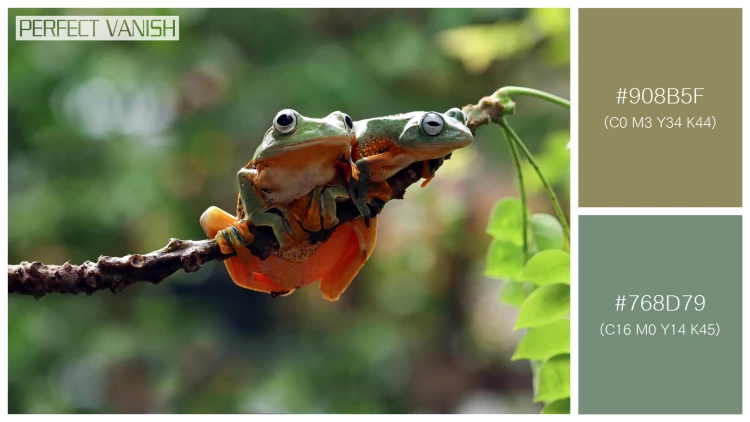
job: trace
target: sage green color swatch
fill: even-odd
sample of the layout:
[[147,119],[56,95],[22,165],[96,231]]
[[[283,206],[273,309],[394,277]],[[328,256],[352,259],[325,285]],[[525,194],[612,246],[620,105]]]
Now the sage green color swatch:
[[[742,216],[579,216],[579,411],[583,414],[739,414],[742,410]],[[634,302],[629,295],[675,295],[681,299],[680,310],[674,312],[631,309]],[[684,310],[686,298],[682,295],[703,295],[706,303],[702,311]],[[691,333],[691,324],[719,324],[718,336]],[[602,324],[610,324],[614,333],[619,323],[621,334],[626,323],[631,325],[630,335],[601,335]],[[686,324],[686,334],[664,335],[662,326]],[[615,310],[618,296],[627,298],[622,311]],[[637,329],[654,324],[653,336]]]
[[[742,201],[742,9],[580,9],[579,17],[579,206],[587,207],[741,207]],[[666,104],[670,99],[653,99],[651,93],[658,89],[678,89],[680,101],[696,98],[695,103]],[[618,90],[645,89],[643,97],[648,103],[630,104],[630,95],[618,104]],[[609,117],[628,126],[623,129],[605,127],[605,120]],[[710,120],[712,128],[694,125],[698,121]],[[694,97],[696,87],[699,93],[700,97]]]

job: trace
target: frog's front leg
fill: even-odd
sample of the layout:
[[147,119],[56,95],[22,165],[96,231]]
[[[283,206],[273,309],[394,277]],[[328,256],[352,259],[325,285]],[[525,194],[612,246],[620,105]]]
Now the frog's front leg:
[[445,157],[441,157],[441,158],[429,160],[422,161],[423,166],[422,170],[421,177],[425,179],[421,186],[423,188],[427,186],[431,181],[434,178],[436,170],[444,163]]
[[280,249],[285,250],[291,248],[300,240],[306,238],[307,234],[291,214],[286,206],[277,206],[269,208],[261,196],[262,194],[256,182],[257,174],[256,170],[243,168],[237,174],[241,198],[246,211],[246,218],[253,226],[270,226],[280,246]]
[[372,184],[374,179],[379,181],[383,181],[389,177],[389,174],[392,170],[391,164],[394,160],[394,154],[388,151],[372,156],[362,158],[355,163],[359,171],[359,179],[349,179],[349,191],[352,200],[362,216],[367,217],[372,217],[375,215],[367,205],[368,195],[368,189]]
[[367,218],[372,217],[371,209],[367,206],[368,188],[371,184],[372,172],[372,168],[366,157],[357,161],[354,168],[357,168],[357,177],[350,178],[348,185],[349,196],[357,208],[361,215]]

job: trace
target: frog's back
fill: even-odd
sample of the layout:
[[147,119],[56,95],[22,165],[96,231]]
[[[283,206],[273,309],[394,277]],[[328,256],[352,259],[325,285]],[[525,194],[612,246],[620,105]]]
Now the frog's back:
[[357,137],[357,141],[352,151],[352,158],[355,162],[360,159],[388,152],[399,153],[394,150],[400,148],[398,140],[406,124],[416,113],[411,113],[401,114],[359,121],[355,123],[355,129]]

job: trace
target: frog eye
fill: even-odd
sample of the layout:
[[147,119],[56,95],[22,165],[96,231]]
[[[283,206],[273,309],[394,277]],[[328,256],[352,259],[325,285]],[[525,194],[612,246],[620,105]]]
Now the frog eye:
[[294,110],[289,109],[285,109],[277,113],[273,121],[273,128],[279,133],[284,135],[292,133],[296,130],[298,121],[297,114]]
[[349,115],[344,114],[344,121],[349,130],[353,129],[353,122]]
[[431,112],[427,113],[422,117],[420,125],[422,129],[427,135],[434,136],[439,134],[442,132],[444,124],[443,119],[440,115],[436,113]]
[[467,124],[467,117],[465,113],[461,110],[457,108],[450,108],[452,109],[448,110],[445,114],[451,117],[465,125]]

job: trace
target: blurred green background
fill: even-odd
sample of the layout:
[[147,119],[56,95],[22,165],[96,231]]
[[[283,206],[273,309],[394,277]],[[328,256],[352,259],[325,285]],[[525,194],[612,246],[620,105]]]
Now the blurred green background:
[[[358,119],[418,110],[442,111],[478,101],[504,85],[529,86],[569,98],[569,13],[567,9],[325,10],[134,10],[9,10],[9,262],[38,260],[51,265],[152,251],[164,246],[169,238],[204,239],[197,219],[211,204],[233,211],[236,199],[236,171],[247,163],[276,112],[286,107],[317,118],[339,109]],[[372,257],[339,302],[326,302],[315,284],[281,299],[235,287],[221,263],[211,263],[195,274],[178,273],[156,287],[142,282],[116,295],[103,292],[88,296],[9,297],[9,409],[11,413],[105,412],[316,412],[456,412],[513,413],[538,412],[542,406],[533,404],[529,363],[508,360],[523,332],[511,330],[518,310],[498,302],[502,282],[482,275],[489,236],[483,233],[491,206],[502,196],[518,196],[514,172],[500,127],[480,127],[474,144],[453,154],[426,189],[413,184],[403,201],[391,201],[381,214],[378,244]],[[179,42],[14,42],[15,15],[68,15],[180,15],[181,29]],[[538,157],[567,209],[569,112],[538,100],[521,98],[511,124]],[[554,213],[533,172],[527,171],[532,212]]]

